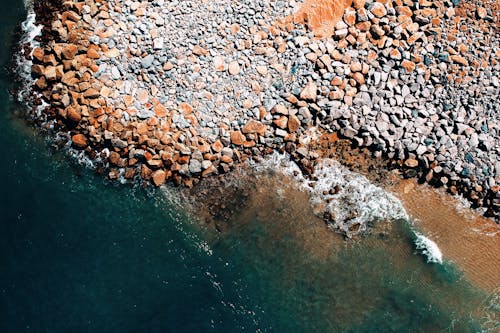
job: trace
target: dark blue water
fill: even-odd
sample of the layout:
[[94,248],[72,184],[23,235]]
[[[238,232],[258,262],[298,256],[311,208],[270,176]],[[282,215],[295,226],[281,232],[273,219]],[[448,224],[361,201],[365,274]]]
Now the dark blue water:
[[[219,235],[188,217],[180,206],[158,191],[106,183],[103,179],[73,162],[62,152],[55,152],[49,143],[16,114],[23,109],[11,100],[7,91],[11,83],[4,70],[0,82],[0,279],[0,332],[343,332],[479,332],[485,294],[472,287],[452,265],[430,265],[414,251],[410,233],[403,224],[392,224],[382,238],[377,233],[361,242],[347,243],[329,231],[304,208],[304,200],[296,192],[284,190],[290,197],[284,199],[272,191],[277,187],[272,177],[261,181],[263,192],[255,193],[224,234]],[[16,26],[26,16],[20,0],[3,5],[0,38],[4,44],[0,51],[1,63],[6,64],[11,56],[9,49]]]

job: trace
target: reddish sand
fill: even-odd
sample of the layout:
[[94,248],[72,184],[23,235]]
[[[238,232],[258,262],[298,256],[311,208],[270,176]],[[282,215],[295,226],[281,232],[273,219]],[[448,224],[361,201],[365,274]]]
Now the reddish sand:
[[335,29],[335,25],[342,17],[345,9],[351,5],[352,0],[305,0],[305,1],[299,10],[295,13],[294,18],[295,23],[301,23],[306,24],[308,28],[314,32],[315,36],[322,38],[328,37],[333,35]]
[[437,243],[443,254],[443,259],[453,261],[473,283],[486,290],[491,291],[500,286],[500,257],[498,253],[500,249],[500,225],[468,209],[458,209],[459,204],[458,200],[425,185],[419,185],[413,180],[405,180],[399,182],[390,189],[403,203],[409,214],[416,220],[415,224],[422,230],[424,234]]

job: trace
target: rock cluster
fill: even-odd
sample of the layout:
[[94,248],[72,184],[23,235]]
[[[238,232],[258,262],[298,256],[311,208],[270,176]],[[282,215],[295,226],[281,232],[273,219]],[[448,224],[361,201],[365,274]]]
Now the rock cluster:
[[202,177],[226,172],[248,157],[257,157],[275,150],[288,150],[307,170],[318,156],[308,151],[304,132],[314,126],[350,139],[358,145],[400,162],[400,167],[433,183],[446,185],[454,192],[467,193],[476,204],[490,208],[490,213],[498,214],[500,177],[499,82],[498,9],[493,2],[479,5],[469,2],[458,7],[453,1],[399,0],[342,2],[344,15],[335,24],[331,37],[319,39],[303,25],[294,23],[294,3],[259,0],[171,1],[88,0],[64,2],[45,31],[43,47],[33,50],[35,88],[50,105],[43,115],[59,129],[70,129],[73,147],[106,156],[110,178],[141,178],[158,186],[169,180],[189,186]]

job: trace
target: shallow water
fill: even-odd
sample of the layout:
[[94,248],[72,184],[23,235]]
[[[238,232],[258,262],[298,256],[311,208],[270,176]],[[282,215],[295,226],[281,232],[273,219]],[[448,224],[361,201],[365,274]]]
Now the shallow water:
[[[229,228],[221,234],[185,215],[185,207],[176,205],[177,192],[173,189],[166,197],[159,191],[112,184],[73,163],[61,152],[54,152],[48,143],[14,114],[18,108],[7,95],[8,79],[2,71],[0,95],[1,186],[0,191],[0,332],[350,332],[476,332],[493,312],[485,310],[492,302],[486,293],[472,286],[453,265],[445,261],[444,265],[427,264],[423,256],[415,252],[412,233],[403,221],[378,224],[372,234],[357,241],[346,241],[332,232],[312,213],[306,196],[278,174],[262,175],[247,201],[232,218]],[[0,52],[2,64],[11,56],[6,50],[15,26],[25,15],[20,0],[3,7],[1,34],[5,46]]]

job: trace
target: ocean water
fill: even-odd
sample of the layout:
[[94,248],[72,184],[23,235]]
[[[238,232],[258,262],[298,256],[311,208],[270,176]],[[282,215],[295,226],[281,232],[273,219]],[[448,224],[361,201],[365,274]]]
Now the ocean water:
[[[455,266],[444,258],[443,264],[430,263],[414,245],[415,235],[404,220],[374,224],[372,233],[358,241],[347,241],[331,231],[312,213],[306,196],[276,173],[262,173],[256,183],[260,186],[250,188],[247,201],[233,214],[223,234],[188,215],[175,189],[165,194],[158,190],[138,188],[109,182],[74,162],[21,119],[22,107],[14,102],[7,92],[12,83],[3,69],[0,84],[0,178],[0,332],[407,332],[475,332],[498,325],[498,305],[492,297],[469,283]],[[26,14],[21,0],[4,3],[2,13],[0,63],[7,64],[11,58],[10,46],[16,39],[14,32]]]

